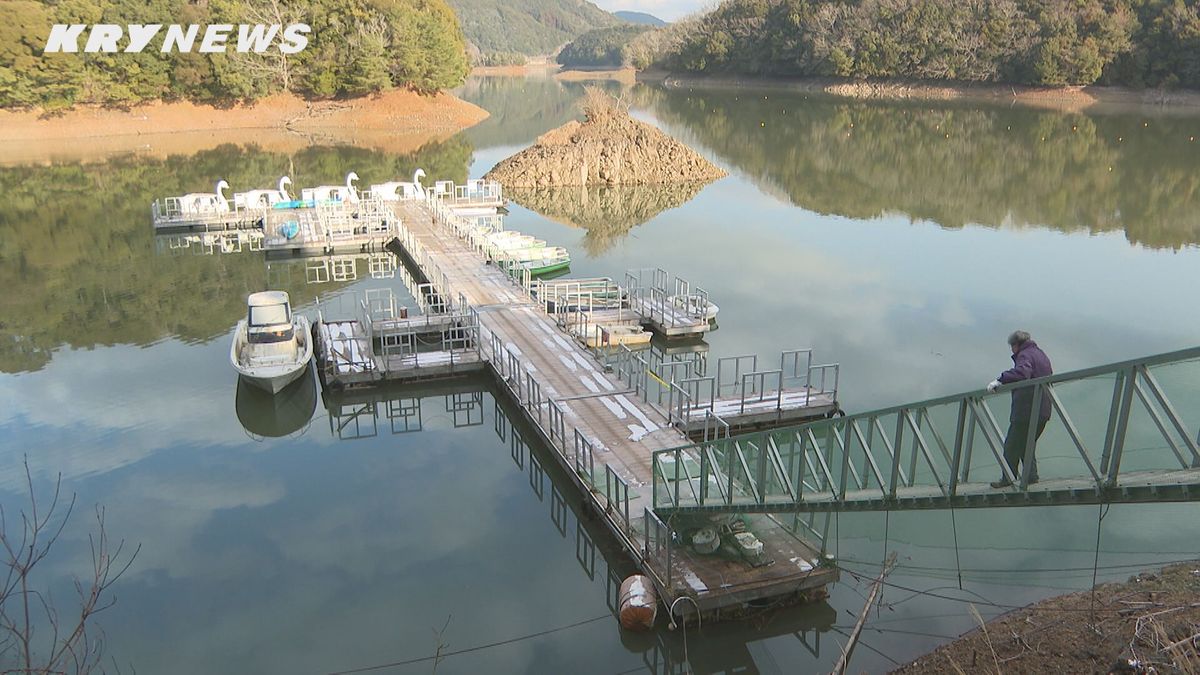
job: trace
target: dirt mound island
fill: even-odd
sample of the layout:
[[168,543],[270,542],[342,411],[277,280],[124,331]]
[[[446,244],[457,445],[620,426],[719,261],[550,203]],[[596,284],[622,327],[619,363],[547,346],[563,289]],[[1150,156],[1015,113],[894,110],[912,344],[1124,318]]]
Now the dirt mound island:
[[539,137],[534,145],[500,162],[485,176],[508,187],[543,187],[593,185],[642,185],[676,183],[706,183],[726,176],[725,172],[691,149],[650,125],[633,119],[622,104],[599,90],[590,88],[583,101],[584,122],[572,121]]

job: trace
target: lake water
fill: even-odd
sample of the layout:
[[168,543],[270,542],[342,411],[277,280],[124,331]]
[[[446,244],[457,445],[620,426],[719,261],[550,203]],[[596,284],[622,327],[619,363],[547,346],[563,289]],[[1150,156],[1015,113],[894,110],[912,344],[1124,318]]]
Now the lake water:
[[[227,359],[229,339],[248,291],[282,287],[308,312],[368,287],[402,288],[392,279],[372,279],[366,260],[352,268],[264,261],[261,252],[199,254],[153,238],[147,208],[154,198],[208,189],[220,177],[238,188],[266,186],[288,172],[298,185],[339,183],[353,169],[367,185],[425,170],[431,178],[472,178],[573,116],[581,87],[543,79],[471,79],[460,94],[493,113],[478,127],[403,155],[346,147],[312,147],[287,152],[229,145],[160,160],[140,154],[83,164],[64,159],[0,168],[0,505],[11,515],[23,505],[25,454],[37,493],[45,495],[58,475],[79,506],[39,577],[59,607],[71,606],[71,576],[86,571],[92,506],[103,504],[109,535],[142,547],[131,569],[112,589],[118,603],[99,617],[108,653],[123,669],[146,673],[285,673],[342,671],[379,666],[378,672],[430,672],[440,647],[439,673],[685,672],[750,672],[828,672],[863,602],[878,562],[895,550],[901,560],[855,655],[853,670],[884,671],[972,627],[969,602],[985,615],[1091,584],[1094,564],[1100,579],[1121,579],[1162,562],[1197,557],[1200,527],[1195,505],[1113,506],[1099,525],[1096,506],[841,515],[829,543],[847,571],[826,604],[764,612],[746,622],[624,636],[609,613],[611,585],[632,567],[585,514],[546,453],[486,381],[324,399],[310,387],[275,403],[240,388]],[[1060,372],[1196,345],[1200,338],[1200,117],[1169,109],[1076,113],[958,104],[849,102],[774,91],[665,90],[640,86],[625,94],[635,113],[703,152],[730,175],[701,189],[571,190],[517,194],[505,225],[571,248],[573,275],[620,277],[627,268],[662,267],[707,289],[721,309],[720,328],[707,338],[711,358],[807,347],[841,366],[841,403],[852,412],[979,388],[1009,364],[1005,336],[1016,327],[1032,331]]]

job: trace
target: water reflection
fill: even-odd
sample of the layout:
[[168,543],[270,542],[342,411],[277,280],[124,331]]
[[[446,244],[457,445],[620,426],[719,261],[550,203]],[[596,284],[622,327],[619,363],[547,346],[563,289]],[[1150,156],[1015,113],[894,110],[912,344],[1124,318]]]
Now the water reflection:
[[[147,205],[163,195],[185,193],[211,184],[217,176],[236,186],[265,185],[288,173],[301,185],[339,180],[351,166],[368,181],[410,174],[419,166],[442,178],[464,181],[472,147],[462,136],[445,142],[430,144],[408,155],[393,155],[351,147],[308,148],[292,154],[228,145],[186,157],[175,155],[164,160],[120,158],[94,164],[0,167],[0,174],[0,285],[19,291],[5,295],[0,323],[0,372],[24,372],[43,368],[61,345],[82,348],[119,344],[145,345],[172,335],[191,341],[207,341],[227,331],[244,311],[244,297],[268,284],[261,256],[220,256],[216,259],[185,254],[190,252],[255,251],[255,241],[217,237],[172,243],[152,237]],[[298,307],[313,300],[315,293],[300,276],[271,288],[288,291]],[[179,255],[156,255],[163,248]]]
[[456,94],[488,111],[490,116],[463,133],[476,147],[521,146],[529,144],[539,135],[579,117],[581,113],[577,104],[583,90],[583,83],[563,83],[551,78],[480,77],[470,79]]
[[1200,124],[1195,117],[1172,117],[1155,113],[1089,114],[1050,112],[1023,108],[971,107],[960,104],[854,102],[781,92],[666,90],[642,86],[635,90],[638,104],[650,109],[669,129],[697,142],[767,192],[813,212],[863,218],[899,213],[954,229],[975,223],[992,227],[1036,226],[1067,232],[1123,232],[1130,242],[1153,247],[1178,248],[1200,242],[1200,175],[1195,170],[1200,144]]
[[692,199],[706,185],[697,183],[679,183],[677,184],[622,186],[573,186],[554,188],[511,188],[506,191],[513,201],[552,220],[568,225],[585,229],[587,233],[582,242],[587,252],[592,255],[602,254],[627,236],[633,228],[654,218],[663,212],[680,206]]
[[317,395],[314,374],[310,365],[305,374],[276,394],[272,394],[247,382],[244,378],[238,377],[235,406],[238,421],[248,434],[256,440],[263,438],[276,438],[306,432],[316,409]]

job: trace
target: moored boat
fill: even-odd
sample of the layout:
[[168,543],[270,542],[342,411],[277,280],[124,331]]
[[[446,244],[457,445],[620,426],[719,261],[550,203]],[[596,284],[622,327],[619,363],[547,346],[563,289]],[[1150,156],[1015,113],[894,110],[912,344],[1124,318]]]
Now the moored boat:
[[619,324],[607,325],[602,324],[595,326],[592,333],[585,338],[585,345],[591,348],[612,347],[623,345],[638,345],[651,343],[652,333],[644,330],[642,326],[638,325]]
[[506,271],[515,268],[523,268],[528,269],[531,276],[537,276],[567,269],[570,264],[570,256],[568,250],[562,247],[542,247],[544,248],[529,249],[499,253],[496,261],[497,265]]
[[231,364],[247,382],[273,394],[277,393],[304,373],[312,357],[313,349],[308,318],[292,314],[288,293],[280,291],[267,291],[251,294],[247,300],[247,317],[238,322],[230,350]]

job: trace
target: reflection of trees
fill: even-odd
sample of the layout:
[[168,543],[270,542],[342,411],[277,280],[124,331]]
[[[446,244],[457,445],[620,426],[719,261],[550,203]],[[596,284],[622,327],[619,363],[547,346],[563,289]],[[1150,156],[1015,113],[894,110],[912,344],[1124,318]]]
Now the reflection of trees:
[[[265,288],[266,268],[260,255],[157,256],[149,214],[150,203],[156,198],[209,190],[216,179],[225,178],[237,190],[274,186],[280,174],[290,174],[296,186],[342,183],[346,171],[357,170],[365,184],[408,176],[420,165],[431,177],[464,180],[472,148],[461,138],[424,147],[410,155],[396,156],[355,148],[310,148],[290,156],[228,145],[191,156],[154,160],[122,158],[100,164],[23,167],[0,169],[0,285],[0,372],[35,370],[49,362],[52,350],[64,344],[79,348],[126,343],[144,345],[169,335],[202,342],[224,332],[243,314],[245,294]],[[318,287],[306,287],[302,277],[286,285],[297,304],[310,301]]]
[[680,206],[694,197],[706,185],[700,182],[677,184],[614,186],[574,186],[554,188],[512,188],[505,190],[514,201],[551,219],[588,230],[583,244],[590,254],[597,255],[609,249],[634,227],[651,219],[661,212]]
[[[478,77],[470,79],[457,93],[463,99],[487,110],[490,116],[463,133],[478,147],[490,147],[529,144],[540,135],[581,116],[577,102],[582,96],[584,83],[562,82],[549,77]],[[604,83],[606,87],[617,88],[616,83]]]
[[782,193],[794,204],[813,211],[861,218],[896,212],[956,229],[968,223],[990,226],[1031,225],[1065,231],[1123,231],[1132,243],[1175,248],[1200,242],[1200,178],[1195,161],[1197,126],[1192,118],[1145,120],[1136,116],[1071,114],[1024,109],[970,108],[960,104],[850,102],[776,92],[668,91],[639,87],[637,98],[667,124],[679,126],[770,193]]

